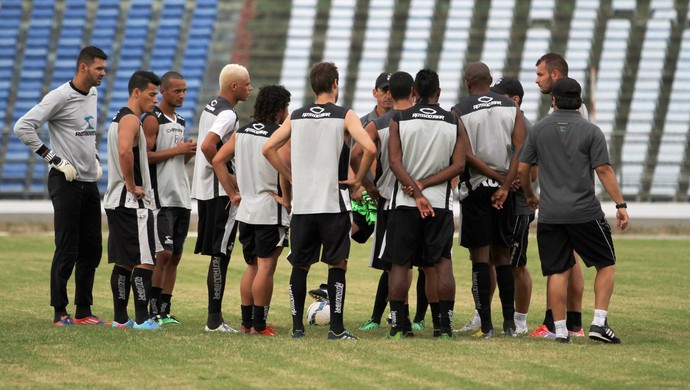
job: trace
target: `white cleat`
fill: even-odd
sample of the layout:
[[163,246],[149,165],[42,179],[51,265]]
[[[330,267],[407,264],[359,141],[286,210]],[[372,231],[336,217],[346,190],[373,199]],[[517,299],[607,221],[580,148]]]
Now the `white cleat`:
[[240,333],[235,329],[230,326],[226,323],[223,323],[214,329],[212,329],[207,326],[205,326],[205,331],[210,332],[219,332],[236,333]]

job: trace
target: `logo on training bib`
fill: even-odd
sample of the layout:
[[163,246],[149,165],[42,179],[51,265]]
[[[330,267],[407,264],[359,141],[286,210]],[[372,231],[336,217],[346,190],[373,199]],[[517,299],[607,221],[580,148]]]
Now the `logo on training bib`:
[[325,109],[321,107],[315,106],[316,107],[312,107],[308,110],[311,112],[306,112],[302,114],[303,119],[304,118],[308,117],[311,118],[320,118],[329,117],[331,116],[331,112],[325,112]]

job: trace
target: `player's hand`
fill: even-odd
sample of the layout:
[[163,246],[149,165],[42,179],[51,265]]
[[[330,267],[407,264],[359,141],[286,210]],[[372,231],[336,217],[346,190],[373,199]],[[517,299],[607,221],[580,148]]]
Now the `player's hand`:
[[235,192],[234,194],[230,196],[230,202],[228,203],[228,207],[232,204],[239,206],[241,201],[241,195],[239,192]]
[[494,193],[491,198],[492,204],[493,207],[499,210],[503,209],[503,205],[506,200],[508,195],[508,191],[507,191],[501,187],[494,192]]
[[51,159],[50,164],[51,167],[56,169],[64,174],[66,181],[70,182],[76,179],[77,174],[76,170],[72,164],[68,161],[57,156],[56,156]]
[[361,204],[363,195],[364,188],[360,186],[357,190],[351,193],[351,200]]
[[433,208],[427,198],[423,196],[421,196],[415,200],[421,216],[423,219],[429,217],[435,217],[435,213]]
[[99,179],[100,180],[103,174],[103,170],[100,161],[96,160],[97,170],[96,178],[98,182]]
[[[404,193],[409,196],[414,196],[414,190],[413,186],[403,186],[402,188]],[[419,181],[413,179],[414,184],[416,185],[420,192],[425,188],[423,184]]]
[[182,141],[178,144],[178,154],[183,154],[187,155],[191,154],[196,153],[197,143],[192,139],[191,138],[188,142]]
[[511,184],[511,189],[512,191],[516,191],[520,189],[521,185],[521,182],[519,178],[515,178]]
[[287,209],[288,213],[291,212],[291,204],[288,198],[278,196],[276,193],[269,191],[268,190],[268,194],[277,202]]
[[534,211],[538,208],[540,201],[540,199],[538,195],[534,194],[530,197],[528,197],[526,198],[528,205],[532,211]]
[[629,223],[629,217],[626,208],[618,208],[616,214],[617,222],[617,226],[622,230],[626,229]]
[[134,190],[133,191],[127,190],[130,192],[134,195],[136,199],[142,199],[145,197],[146,193],[143,187],[141,186],[135,186]]
[[[353,197],[357,190],[358,191],[361,187],[361,182],[355,179],[356,178],[350,178],[352,179],[342,180],[344,181],[339,181],[339,184],[346,185],[349,187],[351,197]],[[291,178],[292,177],[288,178],[291,183]],[[361,198],[361,193],[360,195],[360,200]]]

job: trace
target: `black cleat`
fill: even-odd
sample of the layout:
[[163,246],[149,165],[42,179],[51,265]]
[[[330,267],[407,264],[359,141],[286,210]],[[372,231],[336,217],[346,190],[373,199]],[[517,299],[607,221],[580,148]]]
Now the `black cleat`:
[[606,321],[603,327],[595,325],[591,325],[589,332],[589,338],[593,340],[603,342],[605,343],[620,344],[621,340],[616,336],[614,332],[609,326]]
[[309,291],[308,294],[317,301],[325,301],[329,299],[328,293],[327,284],[321,284],[319,288],[318,289],[314,289]]

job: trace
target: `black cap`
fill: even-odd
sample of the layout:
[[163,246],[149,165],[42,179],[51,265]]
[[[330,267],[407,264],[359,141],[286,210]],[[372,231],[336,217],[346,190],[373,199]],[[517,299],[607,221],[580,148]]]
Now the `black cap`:
[[566,76],[565,78],[559,80],[554,83],[551,94],[554,96],[566,98],[581,98],[582,91],[579,83],[575,80]]
[[491,87],[491,91],[502,95],[507,94],[512,97],[513,96],[518,96],[522,100],[524,96],[524,90],[522,85],[518,79],[513,77],[505,77],[500,79]]
[[380,89],[386,88],[389,87],[389,80],[391,75],[388,73],[383,72],[377,77],[375,85],[375,88]]

